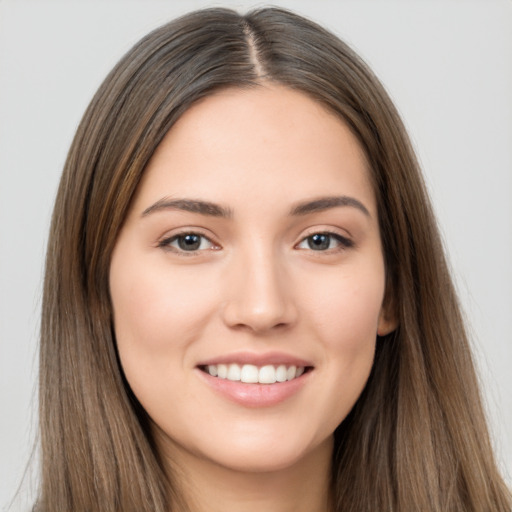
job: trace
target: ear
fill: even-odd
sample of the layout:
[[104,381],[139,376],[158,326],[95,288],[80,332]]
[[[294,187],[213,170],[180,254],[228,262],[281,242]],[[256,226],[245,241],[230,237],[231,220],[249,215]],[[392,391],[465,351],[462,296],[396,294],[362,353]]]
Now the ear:
[[398,322],[394,307],[393,308],[390,301],[386,301],[387,305],[383,303],[379,316],[377,328],[377,336],[384,336],[394,331],[398,326]]
[[398,323],[394,315],[390,317],[386,311],[382,308],[379,318],[377,329],[377,335],[381,337],[387,335],[397,329]]

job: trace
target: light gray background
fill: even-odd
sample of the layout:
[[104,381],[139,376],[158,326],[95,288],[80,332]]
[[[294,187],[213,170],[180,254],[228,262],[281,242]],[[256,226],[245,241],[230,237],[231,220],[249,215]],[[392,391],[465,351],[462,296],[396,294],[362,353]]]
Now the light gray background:
[[[509,483],[512,479],[512,2],[508,0],[310,1],[274,1],[323,23],[355,47],[381,78],[402,113],[420,157],[434,201],[463,304],[472,332],[496,449]],[[44,251],[53,199],[66,152],[80,117],[101,80],[125,51],[149,30],[191,9],[214,5],[232,6],[242,10],[262,3],[227,1],[220,3],[201,1],[98,1],[0,0],[0,507],[5,507],[14,493],[25,468],[35,436],[36,405],[37,341]]]

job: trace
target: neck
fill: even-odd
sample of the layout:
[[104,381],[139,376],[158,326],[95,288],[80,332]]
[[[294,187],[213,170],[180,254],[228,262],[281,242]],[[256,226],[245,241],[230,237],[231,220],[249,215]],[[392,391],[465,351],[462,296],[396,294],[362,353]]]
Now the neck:
[[222,466],[208,460],[198,458],[182,449],[174,447],[172,455],[172,467],[180,469],[170,471],[179,484],[179,491],[188,508],[187,512],[273,512],[297,512],[326,511],[331,510],[330,499],[331,460],[333,447],[332,440],[328,439],[325,443],[306,455],[294,464],[283,469],[268,471],[242,471]]

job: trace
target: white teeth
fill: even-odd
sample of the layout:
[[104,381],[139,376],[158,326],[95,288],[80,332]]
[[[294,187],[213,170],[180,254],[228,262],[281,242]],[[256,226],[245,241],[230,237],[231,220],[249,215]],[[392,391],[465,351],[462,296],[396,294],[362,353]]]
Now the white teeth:
[[291,380],[296,377],[296,366],[289,366],[287,370],[287,380]]
[[272,384],[278,382],[283,382],[292,380],[301,376],[306,371],[304,367],[280,365],[276,367],[272,365],[268,365],[258,368],[257,366],[248,364],[241,366],[237,364],[220,364],[218,365],[207,365],[204,370],[212,376],[233,381],[240,381],[246,383]]
[[239,365],[235,364],[231,364],[228,368],[227,379],[233,381],[239,381],[241,377],[241,370]]
[[279,382],[283,382],[287,380],[287,370],[286,366],[282,365],[281,365],[277,368],[276,373],[276,381]]
[[259,371],[257,367],[253,365],[243,365],[241,372],[241,376],[240,380],[245,383],[259,383]]
[[259,373],[259,382],[261,383],[268,384],[272,384],[276,382],[276,372],[275,368],[271,365],[267,365],[260,368]]
[[227,366],[223,364],[219,364],[217,367],[217,373],[219,378],[223,378],[223,379],[227,378],[227,372],[228,374]]

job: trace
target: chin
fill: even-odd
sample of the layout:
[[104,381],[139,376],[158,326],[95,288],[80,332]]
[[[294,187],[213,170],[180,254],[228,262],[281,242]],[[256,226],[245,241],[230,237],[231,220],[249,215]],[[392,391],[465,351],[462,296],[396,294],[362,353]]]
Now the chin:
[[281,435],[277,436],[274,434],[265,438],[253,439],[242,438],[238,441],[232,437],[227,445],[219,444],[215,450],[209,450],[209,454],[204,452],[201,454],[215,464],[229,470],[242,473],[271,473],[283,471],[304,465],[305,461],[318,457],[331,456],[333,445],[333,436],[329,435],[327,439],[315,440],[294,439],[288,435]]
[[231,454],[224,457],[218,457],[213,461],[227,469],[237,472],[246,473],[270,473],[282,471],[291,468],[297,464],[299,464],[303,457],[303,454],[285,452],[255,453],[251,451],[249,453],[246,451],[236,454]]

